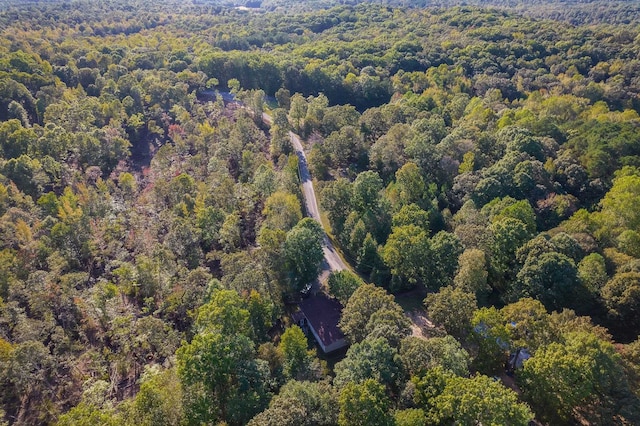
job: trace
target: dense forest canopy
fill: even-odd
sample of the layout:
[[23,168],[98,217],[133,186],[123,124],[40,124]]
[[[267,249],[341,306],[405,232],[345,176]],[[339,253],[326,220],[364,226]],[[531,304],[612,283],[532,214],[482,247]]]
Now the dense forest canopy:
[[[490,1],[360,2],[265,0],[261,2],[107,0],[0,2],[0,424],[307,425],[544,424],[640,424],[640,38],[637,2]],[[339,326],[350,347],[327,357],[291,319],[300,298],[310,287],[341,302]],[[322,212],[322,225],[307,216],[300,171],[308,167]],[[325,231],[351,269],[323,271]],[[306,156],[296,149],[292,133],[300,136]]]

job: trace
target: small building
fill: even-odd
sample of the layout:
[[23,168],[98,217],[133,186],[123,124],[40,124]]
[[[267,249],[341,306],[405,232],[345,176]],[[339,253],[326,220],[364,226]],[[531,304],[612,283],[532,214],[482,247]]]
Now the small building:
[[347,343],[344,335],[338,326],[341,317],[342,307],[340,302],[321,293],[302,300],[299,304],[299,310],[292,315],[292,319],[306,333],[311,333],[320,346],[324,353],[329,353],[337,350],[346,347]]
[[516,350],[516,352],[511,354],[508,361],[507,366],[507,372],[512,373],[518,370],[523,368],[524,362],[532,357],[530,353],[527,348],[520,348]]

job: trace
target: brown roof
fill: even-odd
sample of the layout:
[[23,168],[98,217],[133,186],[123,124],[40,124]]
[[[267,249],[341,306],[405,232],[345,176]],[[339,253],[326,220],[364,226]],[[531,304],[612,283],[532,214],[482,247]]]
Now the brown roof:
[[303,300],[299,305],[301,309],[308,321],[322,341],[326,347],[339,340],[344,339],[344,335],[338,326],[341,317],[342,305],[335,299],[330,298],[321,293]]

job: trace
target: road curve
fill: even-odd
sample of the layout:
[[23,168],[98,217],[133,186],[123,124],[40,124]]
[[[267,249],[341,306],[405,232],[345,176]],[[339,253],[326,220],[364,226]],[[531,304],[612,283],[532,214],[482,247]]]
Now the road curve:
[[[298,158],[300,177],[302,186],[304,202],[307,215],[322,224],[318,207],[314,188],[310,173],[308,168],[307,159],[299,136],[290,131],[289,136],[295,152]],[[336,251],[333,245],[325,232],[323,243],[323,249],[325,260],[322,267],[320,278],[325,278],[330,272],[344,270],[349,268]],[[271,118],[267,113],[263,113],[263,121],[270,126],[272,122]]]

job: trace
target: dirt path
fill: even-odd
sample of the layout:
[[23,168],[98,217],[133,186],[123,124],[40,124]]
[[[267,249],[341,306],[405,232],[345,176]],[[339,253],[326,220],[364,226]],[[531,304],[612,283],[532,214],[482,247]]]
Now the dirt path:
[[412,336],[427,339],[433,336],[436,331],[435,325],[426,317],[425,313],[418,310],[414,310],[412,311],[405,312],[405,315],[411,320],[411,324]]

